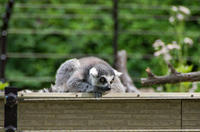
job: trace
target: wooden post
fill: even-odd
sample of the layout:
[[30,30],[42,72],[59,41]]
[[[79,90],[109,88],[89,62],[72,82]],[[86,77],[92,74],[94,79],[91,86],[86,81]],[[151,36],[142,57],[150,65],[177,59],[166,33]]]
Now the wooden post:
[[1,48],[0,57],[0,81],[5,82],[5,69],[7,56],[6,55],[6,47],[7,37],[8,31],[7,33],[8,25],[9,21],[11,16],[14,3],[14,0],[9,0],[7,6],[6,5],[6,10],[5,15],[4,13],[2,20],[3,18],[3,24],[1,28],[0,37],[0,48],[1,46],[0,50]]
[[5,100],[4,115],[5,119],[4,117],[4,127],[6,132],[15,132],[17,129],[17,88],[11,87],[6,87],[5,90]]

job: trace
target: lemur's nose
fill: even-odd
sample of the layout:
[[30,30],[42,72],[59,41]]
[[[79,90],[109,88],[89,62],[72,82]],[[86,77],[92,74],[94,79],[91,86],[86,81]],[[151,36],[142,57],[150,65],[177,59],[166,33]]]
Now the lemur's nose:
[[108,85],[108,88],[106,89],[111,90],[111,85]]

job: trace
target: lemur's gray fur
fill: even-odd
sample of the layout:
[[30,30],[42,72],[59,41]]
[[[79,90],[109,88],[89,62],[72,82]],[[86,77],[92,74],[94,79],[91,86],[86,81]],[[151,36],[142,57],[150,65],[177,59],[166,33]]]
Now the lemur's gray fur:
[[74,59],[68,60],[61,65],[57,71],[55,84],[56,85],[52,86],[52,91],[55,92],[100,92],[100,93],[105,91],[118,92],[125,92],[125,88],[122,84],[119,78],[120,74],[120,73],[113,69],[108,63],[101,59],[94,57],[83,57],[85,58],[78,59]]

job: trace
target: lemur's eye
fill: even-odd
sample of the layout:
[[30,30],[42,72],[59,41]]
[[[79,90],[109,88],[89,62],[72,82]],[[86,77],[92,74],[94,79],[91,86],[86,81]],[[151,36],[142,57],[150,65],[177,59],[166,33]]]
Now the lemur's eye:
[[102,83],[106,83],[106,81],[105,77],[101,77],[99,81]]
[[114,80],[114,77],[110,82],[110,84],[112,84]]

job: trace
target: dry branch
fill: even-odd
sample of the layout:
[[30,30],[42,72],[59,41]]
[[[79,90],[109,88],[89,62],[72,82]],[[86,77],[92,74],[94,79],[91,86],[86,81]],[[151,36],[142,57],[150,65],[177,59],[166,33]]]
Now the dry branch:
[[[174,69],[171,64],[168,65],[170,68],[171,70],[171,74],[164,76],[155,76],[154,74],[154,77],[142,78],[141,81],[142,85],[146,86],[150,86],[155,84],[159,84],[174,83],[185,82],[189,82],[200,81],[200,71],[198,72],[183,73],[179,73]],[[146,70],[148,75],[149,77],[149,70]],[[169,65],[171,65],[170,67]]]
[[150,68],[147,68],[146,71],[148,75],[148,78],[155,78],[156,76],[152,73]]
[[177,72],[173,66],[172,67],[171,63],[167,62],[168,67],[170,70],[171,74],[179,74],[179,72]]
[[117,55],[117,59],[116,66],[117,66],[116,68],[119,72],[123,73],[121,77],[121,80],[123,84],[127,89],[126,92],[135,92],[139,93],[138,89],[137,89],[133,83],[132,79],[131,78],[128,73],[126,65],[127,63],[127,54],[125,50],[120,50],[122,51],[118,51]]

